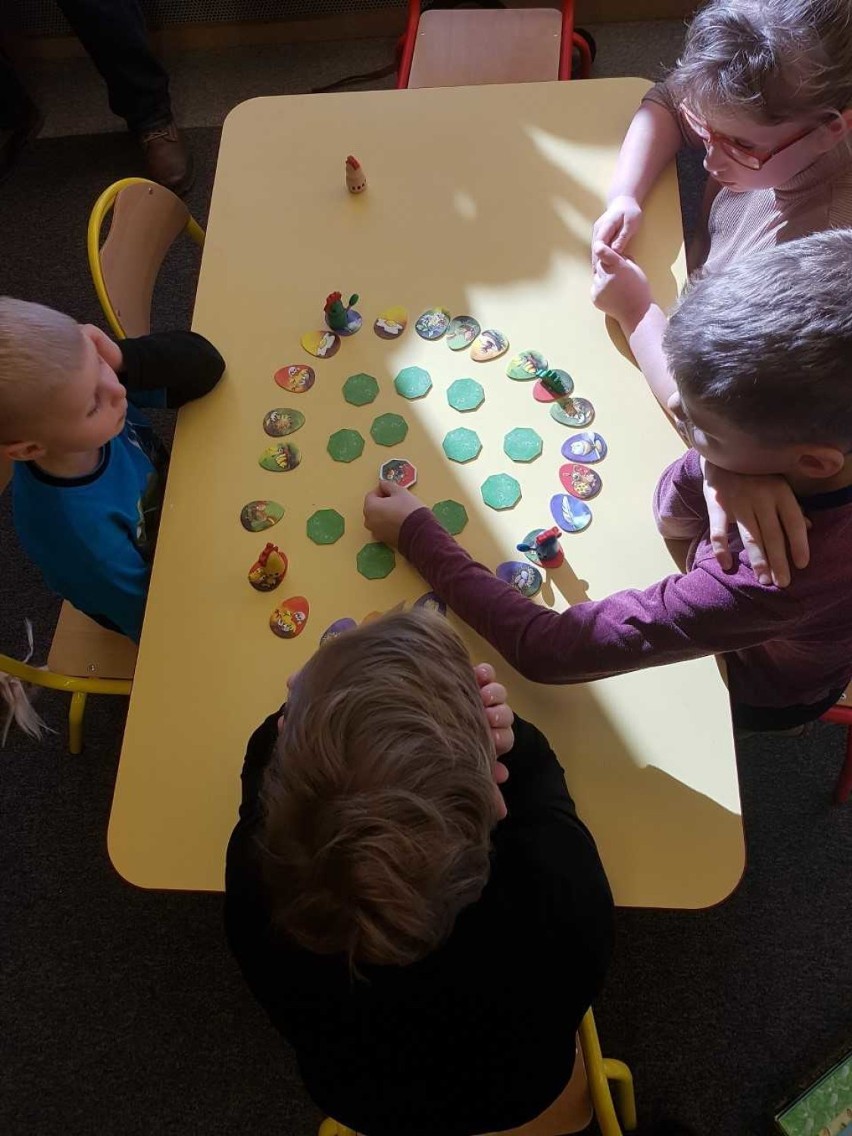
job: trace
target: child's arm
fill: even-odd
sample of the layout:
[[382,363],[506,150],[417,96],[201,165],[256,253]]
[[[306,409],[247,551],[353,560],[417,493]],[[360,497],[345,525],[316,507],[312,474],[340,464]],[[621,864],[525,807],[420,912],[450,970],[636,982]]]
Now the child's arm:
[[615,172],[607,196],[607,208],[594,224],[592,246],[599,242],[610,245],[619,252],[624,252],[637,231],[642,217],[642,205],[648,192],[663,170],[675,156],[682,142],[682,133],[677,119],[667,107],[655,102],[645,101],[639,107],[629,127],[620,151]]
[[663,338],[667,324],[667,315],[653,300],[647,278],[639,266],[604,245],[598,245],[592,288],[592,299],[595,305],[619,323],[637,363],[657,400],[666,414],[671,417],[668,407],[669,400],[676,391],[676,385],[670,372],[663,348]]
[[752,576],[746,581],[742,572],[727,576],[712,559],[684,575],[669,576],[646,589],[621,591],[601,601],[581,603],[559,614],[529,600],[470,558],[415,496],[393,484],[384,482],[365,499],[365,524],[378,540],[397,545],[403,554],[454,611],[489,642],[525,677],[542,683],[575,683],[720,652],[749,648],[777,635],[790,613],[776,590],[763,589]]
[[202,336],[194,332],[177,330],[150,334],[139,338],[122,340],[119,345],[123,364],[117,372],[129,393],[165,390],[166,404],[169,408],[177,408],[208,393],[218,382],[225,368],[225,362],[214,346]]

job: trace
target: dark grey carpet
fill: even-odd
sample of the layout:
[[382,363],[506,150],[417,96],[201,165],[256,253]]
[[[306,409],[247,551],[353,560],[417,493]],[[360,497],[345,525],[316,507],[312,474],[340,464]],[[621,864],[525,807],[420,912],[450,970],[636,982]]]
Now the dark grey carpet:
[[[246,994],[222,942],[219,896],[143,892],[125,885],[109,867],[104,841],[125,709],[120,701],[94,699],[88,711],[86,755],[72,759],[64,749],[64,698],[46,694],[41,709],[60,732],[41,748],[14,739],[0,755],[0,1079],[0,1130],[13,1136],[252,1133],[256,1136],[313,1136],[317,1118],[299,1083],[294,1063]],[[851,1035],[848,913],[852,906],[852,808],[832,809],[829,793],[841,762],[841,731],[820,726],[809,739],[748,742],[740,754],[749,865],[742,886],[730,900],[710,912],[621,911],[616,958],[609,984],[597,1011],[604,1050],[631,1062],[642,1113],[661,1108],[705,1136],[746,1136],[766,1132],[772,1107],[796,1080]],[[42,141],[30,149],[12,180],[0,187],[0,291],[44,301],[83,319],[102,322],[86,268],[84,234],[89,207],[102,186],[137,169],[132,143],[120,134]],[[26,565],[11,530],[7,495],[0,502],[3,572],[0,587],[0,644],[8,651],[22,650],[24,614],[33,617],[43,658],[58,605]],[[186,249],[168,263],[156,307],[155,326],[186,326],[192,304],[194,263]],[[203,222],[215,165],[216,131],[189,131],[200,174],[189,203]]]

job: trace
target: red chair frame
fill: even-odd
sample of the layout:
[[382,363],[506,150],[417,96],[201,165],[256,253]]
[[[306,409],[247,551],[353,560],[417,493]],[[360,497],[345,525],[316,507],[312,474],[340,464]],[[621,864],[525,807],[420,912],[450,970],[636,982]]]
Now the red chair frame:
[[[578,49],[580,60],[580,78],[587,78],[591,75],[592,59],[590,45],[584,37],[574,31],[574,0],[561,0],[562,26],[558,79],[562,81],[571,80],[572,58],[574,48]],[[421,0],[408,0],[408,13],[406,30],[400,42],[401,49],[397,83],[397,89],[407,89],[415,49],[421,12]]]
[[834,800],[836,804],[844,804],[852,792],[852,707],[838,704],[823,714],[820,720],[847,727],[846,746],[844,763],[834,790]]

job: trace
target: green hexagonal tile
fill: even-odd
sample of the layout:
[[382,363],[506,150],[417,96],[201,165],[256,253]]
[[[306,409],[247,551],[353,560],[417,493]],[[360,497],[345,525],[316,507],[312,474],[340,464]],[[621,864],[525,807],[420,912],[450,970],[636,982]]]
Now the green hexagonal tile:
[[417,399],[425,396],[432,387],[432,380],[427,370],[417,366],[410,366],[401,370],[397,375],[394,381],[394,386],[397,393],[407,399]]
[[449,432],[445,437],[442,444],[445,454],[450,460],[461,463],[467,462],[477,457],[481,450],[482,446],[477,434],[473,431],[465,428],[458,428]]
[[347,463],[355,460],[361,456],[365,443],[363,438],[359,432],[351,429],[341,429],[330,436],[327,447],[328,452],[334,461]]
[[375,419],[371,427],[371,436],[378,445],[391,446],[401,443],[407,435],[408,427],[405,419],[398,415],[389,413],[380,416]]
[[392,550],[384,543],[376,542],[365,544],[358,553],[356,560],[358,572],[367,579],[380,579],[386,577],[395,568],[395,556]]
[[353,405],[360,406],[372,403],[379,393],[379,384],[373,376],[365,373],[358,373],[348,377],[343,386],[342,391],[345,401]]
[[529,428],[515,428],[505,435],[503,448],[508,457],[517,462],[529,462],[540,456],[543,446],[542,438],[533,430]]
[[468,522],[468,515],[463,505],[450,499],[436,503],[432,508],[432,511],[438,521],[447,532],[452,535],[457,535],[464,529]]
[[345,528],[344,518],[335,509],[323,509],[315,512],[308,519],[306,529],[308,538],[315,543],[322,545],[333,544],[343,535]]
[[486,505],[496,510],[505,510],[513,507],[521,499],[521,489],[517,480],[506,473],[489,476],[481,487],[481,495]]
[[447,390],[447,401],[452,408],[461,412],[475,410],[481,405],[485,397],[483,388],[479,382],[469,378],[455,380]]

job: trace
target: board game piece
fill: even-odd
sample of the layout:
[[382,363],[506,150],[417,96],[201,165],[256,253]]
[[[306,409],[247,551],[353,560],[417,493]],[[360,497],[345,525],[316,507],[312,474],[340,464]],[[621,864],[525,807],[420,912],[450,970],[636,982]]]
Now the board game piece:
[[240,522],[247,531],[257,533],[272,527],[280,521],[284,514],[284,508],[275,501],[261,499],[248,502],[240,511]]
[[607,451],[607,444],[601,435],[593,432],[581,432],[568,438],[561,448],[562,456],[571,461],[580,461],[588,464],[595,463],[606,457]]
[[390,481],[404,488],[410,488],[417,482],[417,471],[415,466],[406,459],[390,459],[381,465],[379,471],[379,479]]
[[519,562],[502,562],[497,568],[495,574],[502,580],[514,588],[527,598],[533,598],[540,590],[544,581],[541,574],[531,563]]
[[535,379],[539,373],[547,370],[549,365],[546,357],[538,351],[530,350],[524,350],[513,356],[508,365],[506,371],[508,377],[517,381],[530,381]]
[[301,412],[287,408],[275,408],[267,412],[263,420],[263,429],[271,437],[282,437],[294,433],[304,425],[305,417]]
[[515,477],[502,473],[489,476],[481,487],[481,493],[484,503],[495,510],[500,511],[513,508],[521,498],[521,487]]
[[342,294],[338,291],[332,293],[327,296],[324,307],[324,314],[326,323],[329,329],[341,336],[348,336],[356,333],[362,327],[362,317],[352,306],[360,300],[358,294],[352,294],[344,307],[342,299]]
[[553,518],[556,523],[563,531],[571,533],[580,532],[586,529],[592,521],[592,512],[588,505],[567,494],[558,494],[551,498],[550,507]]
[[553,419],[561,424],[571,427],[580,428],[587,426],[591,423],[595,415],[594,407],[590,401],[581,397],[566,397],[555,402],[550,409],[550,414]]
[[323,330],[304,333],[301,337],[300,342],[303,348],[310,354],[318,358],[330,358],[336,354],[340,346],[340,338],[335,332]]
[[284,600],[275,609],[270,616],[269,623],[271,629],[278,637],[289,639],[297,637],[304,629],[307,623],[309,615],[309,605],[307,599],[302,596],[295,596]]
[[319,641],[319,645],[321,646],[338,637],[346,631],[353,629],[358,626],[356,622],[352,617],[342,617],[331,624],[322,634]]
[[361,456],[365,443],[364,439],[359,432],[351,429],[341,429],[330,436],[327,446],[327,451],[334,461],[345,463],[352,462]]
[[415,322],[415,329],[418,335],[427,340],[436,340],[442,337],[446,332],[451,320],[450,312],[444,308],[435,308],[424,311]]
[[451,535],[457,535],[462,532],[468,522],[468,514],[463,505],[450,499],[446,499],[433,505],[432,512],[443,528]]
[[345,177],[347,190],[352,194],[360,194],[364,192],[367,186],[366,177],[359,161],[354,156],[348,155],[345,161]]
[[367,579],[379,579],[387,577],[395,566],[395,555],[391,548],[380,542],[373,542],[363,546],[357,555],[356,562],[358,572]]
[[421,596],[413,603],[412,608],[425,609],[446,617],[446,604],[434,591],[430,591]]
[[306,531],[308,538],[314,543],[320,545],[327,545],[335,543],[343,534],[345,530],[345,522],[343,516],[334,509],[322,509],[313,513],[307,520]]
[[462,315],[453,318],[447,328],[446,337],[447,346],[454,351],[458,351],[470,346],[480,333],[481,329],[480,325],[473,317]]
[[404,307],[394,306],[381,312],[375,321],[373,327],[375,334],[382,339],[397,339],[406,328],[408,320],[408,312]]
[[447,401],[452,408],[460,412],[465,412],[477,409],[482,403],[485,397],[484,390],[480,383],[470,378],[464,378],[453,381],[447,391]]
[[276,384],[291,393],[304,393],[312,388],[315,381],[315,372],[311,366],[300,364],[285,366],[276,371],[274,377]]
[[574,463],[567,463],[560,468],[559,473],[560,480],[566,492],[579,499],[584,500],[591,499],[597,496],[602,488],[602,480],[597,471],[585,465]]
[[266,544],[260,555],[249,571],[248,580],[252,587],[263,592],[274,590],[281,582],[286,574],[288,565],[287,558],[276,545],[270,542]]
[[564,561],[564,554],[559,544],[561,530],[557,526],[546,530],[542,529],[532,530],[517,547],[518,551],[524,552],[528,560],[547,569],[555,569],[561,566]]
[[342,390],[345,401],[353,405],[359,406],[366,405],[373,402],[379,393],[379,384],[373,376],[365,373],[358,373],[349,377],[343,385]]
[[533,390],[533,395],[536,401],[547,403],[572,395],[574,387],[574,381],[567,371],[560,369],[551,369],[538,374],[538,379]]
[[486,362],[498,358],[508,350],[509,342],[506,336],[501,332],[495,329],[487,329],[482,331],[472,344],[470,353],[473,360],[479,362]]
[[448,459],[460,463],[464,463],[476,458],[481,451],[482,447],[479,437],[474,431],[464,428],[458,428],[449,432],[443,440],[442,447]]
[[293,470],[300,464],[301,458],[299,449],[291,443],[280,442],[264,449],[259,458],[259,463],[262,468],[272,472],[287,472]]
[[408,427],[405,419],[398,415],[389,413],[380,416],[375,419],[371,427],[371,436],[378,445],[391,446],[401,443],[407,435]]
[[394,381],[394,387],[397,393],[403,397],[410,400],[422,398],[431,390],[432,380],[427,370],[417,366],[409,366],[401,370],[397,375]]
[[509,458],[516,462],[529,462],[535,460],[542,453],[543,443],[541,437],[533,430],[529,428],[515,428],[505,435],[503,447],[504,451]]

